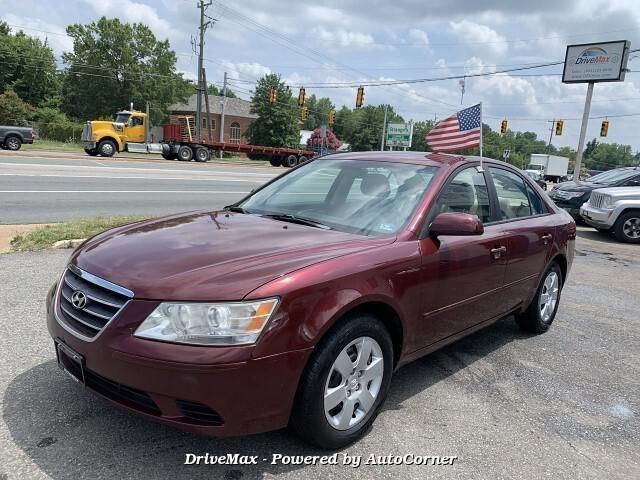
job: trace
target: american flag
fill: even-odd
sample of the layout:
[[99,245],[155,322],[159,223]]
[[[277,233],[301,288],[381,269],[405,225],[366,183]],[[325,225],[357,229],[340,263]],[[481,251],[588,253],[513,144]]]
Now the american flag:
[[426,141],[434,152],[447,152],[474,147],[480,145],[481,111],[481,106],[479,104],[474,106],[464,109],[438,123],[426,136]]

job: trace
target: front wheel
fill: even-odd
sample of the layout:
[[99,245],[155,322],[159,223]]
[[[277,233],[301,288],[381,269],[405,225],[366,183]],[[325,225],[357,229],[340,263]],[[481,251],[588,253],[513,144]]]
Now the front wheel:
[[530,305],[523,313],[516,315],[516,321],[522,330],[534,333],[544,333],[549,329],[555,317],[559,304],[563,281],[561,270],[557,263],[553,263],[545,273],[542,278],[535,295]]
[[112,157],[116,152],[116,147],[114,143],[110,140],[104,140],[99,143],[98,147],[98,151],[101,156],[106,157]]
[[0,149],[5,150],[7,150],[8,149],[6,145],[4,143],[0,143]]
[[17,137],[10,137],[5,139],[5,145],[8,150],[12,151],[16,151],[20,149],[22,145],[22,141]]
[[329,332],[316,348],[302,377],[291,418],[290,427],[297,435],[320,448],[329,449],[341,448],[354,442],[366,432],[375,419],[389,389],[393,368],[393,348],[390,336],[384,325],[372,315],[361,314],[347,318],[336,328]]
[[614,235],[618,240],[634,244],[640,244],[640,210],[632,211],[621,214],[617,220],[613,228]]

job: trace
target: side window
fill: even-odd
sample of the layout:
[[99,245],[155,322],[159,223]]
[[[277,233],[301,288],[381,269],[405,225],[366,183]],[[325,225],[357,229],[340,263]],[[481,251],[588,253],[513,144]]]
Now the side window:
[[141,126],[144,124],[144,120],[143,117],[135,116],[137,117],[132,117],[131,121],[131,125],[134,126]]
[[500,211],[500,220],[506,220],[531,216],[532,212],[528,194],[524,180],[516,174],[500,168],[490,167],[489,171],[494,182],[499,203]]
[[491,212],[488,191],[484,175],[478,171],[476,167],[471,167],[458,172],[448,184],[444,188],[439,197],[436,209],[437,213],[448,212],[459,212],[472,214],[478,216],[482,222],[491,222]]
[[624,186],[640,186],[640,176],[636,176],[631,178],[624,183]]
[[532,215],[540,215],[546,213],[546,210],[542,201],[538,194],[537,194],[529,184],[526,185],[531,205]]

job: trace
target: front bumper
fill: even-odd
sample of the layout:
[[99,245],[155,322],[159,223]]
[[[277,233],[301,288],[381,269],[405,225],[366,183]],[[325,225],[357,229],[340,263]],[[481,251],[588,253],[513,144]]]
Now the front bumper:
[[605,210],[592,208],[587,203],[580,207],[580,215],[585,222],[590,226],[600,229],[610,229],[613,225],[611,221],[611,217],[613,213],[613,210]]
[[86,149],[92,149],[96,148],[96,142],[90,141],[85,141],[87,140],[83,141],[82,142],[83,148]]
[[134,316],[140,322],[140,315],[157,303],[132,300],[116,319],[91,341],[82,340],[63,327],[57,311],[56,294],[52,291],[48,297],[47,322],[50,335],[84,357],[85,382],[86,387],[109,401],[144,417],[191,432],[214,436],[226,436],[258,433],[282,428],[287,425],[301,374],[312,349],[292,351],[261,358],[253,358],[253,346],[231,347],[206,347],[181,345],[134,338]]
[[563,209],[569,213],[575,220],[580,219],[580,210],[581,206],[586,200],[582,197],[578,197],[570,199],[565,199],[555,196],[555,192],[551,191],[549,194],[549,196],[552,200],[558,207]]

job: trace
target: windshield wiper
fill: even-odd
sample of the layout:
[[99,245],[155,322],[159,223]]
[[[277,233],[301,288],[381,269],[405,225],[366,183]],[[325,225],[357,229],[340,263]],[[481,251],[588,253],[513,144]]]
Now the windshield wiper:
[[247,211],[239,206],[225,206],[224,209],[225,211],[229,211],[234,213],[238,213],[245,214],[250,213]]
[[308,219],[289,214],[265,214],[262,216],[266,217],[271,218],[275,220],[304,225],[327,230],[332,230],[332,227],[313,220]]

